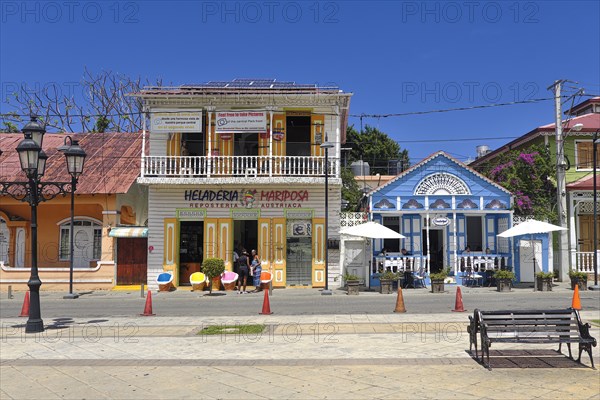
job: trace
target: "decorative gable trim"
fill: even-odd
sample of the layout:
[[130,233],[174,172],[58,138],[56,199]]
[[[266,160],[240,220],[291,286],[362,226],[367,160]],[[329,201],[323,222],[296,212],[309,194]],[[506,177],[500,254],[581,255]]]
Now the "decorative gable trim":
[[443,172],[435,173],[427,176],[419,182],[414,192],[415,195],[470,195],[471,191],[464,181],[454,175]]

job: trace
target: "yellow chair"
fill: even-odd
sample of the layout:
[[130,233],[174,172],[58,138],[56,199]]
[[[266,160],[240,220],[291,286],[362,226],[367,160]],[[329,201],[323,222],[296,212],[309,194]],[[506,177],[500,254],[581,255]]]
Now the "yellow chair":
[[195,272],[190,275],[190,283],[192,286],[192,291],[199,290],[201,291],[204,290],[206,283],[206,277],[204,273],[200,272]]

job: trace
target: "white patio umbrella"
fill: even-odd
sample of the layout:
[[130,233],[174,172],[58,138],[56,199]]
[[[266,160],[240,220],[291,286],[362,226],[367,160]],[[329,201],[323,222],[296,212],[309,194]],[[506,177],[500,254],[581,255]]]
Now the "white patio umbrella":
[[374,239],[405,239],[406,237],[401,234],[390,229],[374,221],[371,221],[366,223],[345,228],[340,231],[341,234],[345,234],[353,236],[357,236]]
[[534,289],[535,291],[535,274],[536,270],[535,249],[533,243],[533,234],[543,233],[547,233],[555,231],[567,230],[568,229],[559,226],[536,220],[527,220],[527,221],[519,224],[497,235],[499,237],[507,238],[531,234],[531,246],[533,255]]

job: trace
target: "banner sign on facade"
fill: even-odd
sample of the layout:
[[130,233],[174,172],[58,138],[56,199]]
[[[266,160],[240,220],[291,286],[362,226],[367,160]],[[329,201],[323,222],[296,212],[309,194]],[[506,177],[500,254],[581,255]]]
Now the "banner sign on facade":
[[254,111],[225,111],[216,113],[216,133],[226,132],[230,133],[241,132],[265,132],[267,123],[266,112]]
[[176,210],[177,218],[181,220],[204,220],[206,213],[206,211],[204,210],[192,208],[193,209],[178,209]]
[[189,132],[202,133],[203,131],[202,116],[202,110],[193,110],[187,111],[163,109],[152,109],[150,120],[151,132]]
[[231,210],[231,216],[233,220],[257,220],[260,216],[260,210],[256,209],[249,210],[245,209],[235,209]]
[[285,210],[285,215],[287,219],[312,219],[313,217],[313,210],[308,210],[304,209],[306,210]]

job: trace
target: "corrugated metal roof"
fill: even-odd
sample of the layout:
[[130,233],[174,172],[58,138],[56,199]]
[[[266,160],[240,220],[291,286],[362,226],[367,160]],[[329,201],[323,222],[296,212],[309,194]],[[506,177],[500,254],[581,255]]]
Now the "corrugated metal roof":
[[[565,187],[569,190],[593,190],[594,182],[593,172],[583,177],[575,182],[569,184]],[[597,174],[596,179],[596,187],[600,189],[600,174]]]
[[[80,145],[87,154],[83,173],[78,182],[77,189],[77,194],[107,194],[126,193],[139,176],[141,164],[142,133],[89,133],[85,134],[68,134],[78,140]],[[0,148],[4,152],[0,157],[0,182],[26,181],[26,177],[21,170],[16,147],[23,138],[23,134],[0,134]],[[46,133],[44,136],[43,147],[48,156],[46,171],[42,181],[69,182],[71,178],[67,171],[64,154],[58,151],[58,147],[63,145],[66,134]]]

